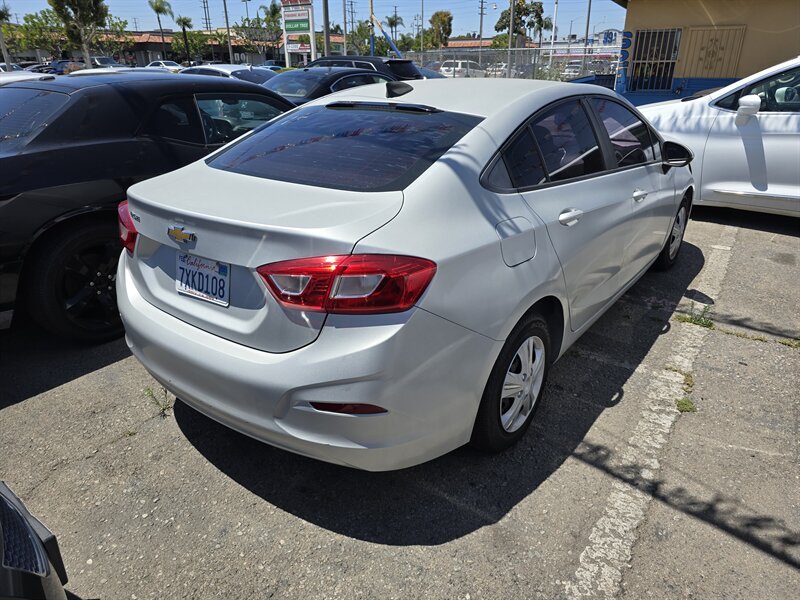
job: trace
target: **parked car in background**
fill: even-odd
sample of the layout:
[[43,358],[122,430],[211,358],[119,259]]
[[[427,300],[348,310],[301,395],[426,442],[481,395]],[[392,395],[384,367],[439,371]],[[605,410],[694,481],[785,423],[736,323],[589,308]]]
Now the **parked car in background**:
[[188,67],[182,70],[180,74],[193,75],[200,75],[235,78],[257,84],[261,84],[267,81],[277,74],[269,69],[248,66],[227,64],[210,64],[196,67]]
[[36,63],[26,67],[23,69],[28,72],[41,73],[48,73],[50,70],[50,63]]
[[429,61],[422,66],[425,68],[434,71],[439,72],[441,68],[442,62],[440,61]]
[[478,78],[486,77],[486,72],[477,62],[468,60],[448,60],[443,62],[440,69],[440,73],[446,77],[467,77]]
[[51,74],[34,73],[23,71],[14,71],[8,72],[0,71],[0,86],[8,85],[8,84],[21,81],[29,81],[53,79],[55,77]]
[[183,68],[181,65],[174,61],[165,60],[151,61],[146,67],[153,68],[163,68],[173,72],[180,72]]
[[394,80],[391,76],[371,70],[342,67],[321,67],[317,67],[292,70],[280,74],[263,84],[267,88],[298,105],[327,95],[331,93],[355,87],[377,83],[383,83]]
[[4,62],[0,62],[0,72],[4,72],[23,71],[22,67],[15,63],[8,64]]
[[92,68],[132,68],[127,65],[119,63],[110,57],[104,56],[92,56],[91,58]]
[[[492,64],[486,67],[485,72],[486,77],[507,77],[507,63],[502,62]],[[512,66],[512,77],[516,75]]]
[[438,71],[429,69],[425,67],[418,67],[418,69],[422,75],[424,79],[440,79],[447,77]]
[[468,442],[490,451],[501,451],[518,441],[531,423],[551,365],[653,264],[666,269],[677,261],[692,199],[691,153],[679,144],[663,141],[634,108],[617,94],[598,86],[522,80],[413,81],[367,86],[310,102],[204,160],[132,187],[120,209],[120,233],[125,243],[117,278],[118,300],[130,349],[156,379],[189,405],[227,426],[284,449],[334,463],[375,471],[402,468],[429,460]]
[[371,69],[379,72],[398,80],[404,80],[423,79],[417,67],[412,60],[370,56],[349,56],[335,56],[321,57],[304,66],[309,67],[345,67]]
[[83,61],[77,60],[55,60],[50,63],[50,72],[54,74],[62,74],[85,68]]
[[726,207],[800,217],[800,56],[764,70],[727,86],[703,95],[699,94],[679,100],[643,106],[639,108],[663,134],[688,146],[696,154],[693,167],[698,184],[697,204]]
[[49,332],[86,341],[106,340],[121,333],[113,286],[119,250],[115,220],[116,207],[129,185],[187,164],[293,107],[268,89],[235,79],[171,75],[167,73],[142,73],[132,69],[114,74],[49,77],[47,81],[19,82],[0,87],[0,213],[0,326],[7,326],[15,308],[25,307],[33,318]]

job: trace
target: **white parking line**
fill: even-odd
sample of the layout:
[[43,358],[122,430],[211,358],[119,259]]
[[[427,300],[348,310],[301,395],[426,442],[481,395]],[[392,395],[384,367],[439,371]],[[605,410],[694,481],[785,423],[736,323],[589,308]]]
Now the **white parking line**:
[[[636,531],[645,516],[651,497],[637,488],[617,480],[613,484],[603,514],[594,525],[589,537],[589,544],[580,555],[580,564],[571,581],[564,582],[566,597],[571,598],[615,598],[619,592],[622,578],[622,569],[629,563],[637,536]],[[659,456],[668,439],[672,427],[679,413],[674,403],[684,396],[683,377],[674,368],[689,374],[709,330],[695,325],[676,323],[670,334],[673,352],[668,365],[650,372],[651,380],[646,390],[641,416],[622,454],[623,467],[628,466],[636,468],[643,479],[649,480],[655,477],[660,467]],[[718,295],[725,277],[738,229],[727,225],[722,231],[717,245],[713,246],[704,268],[693,284],[697,290],[712,298]]]

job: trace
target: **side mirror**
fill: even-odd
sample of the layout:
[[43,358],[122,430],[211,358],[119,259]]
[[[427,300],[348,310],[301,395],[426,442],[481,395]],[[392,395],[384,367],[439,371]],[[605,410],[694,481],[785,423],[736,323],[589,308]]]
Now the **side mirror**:
[[751,94],[740,98],[738,102],[737,116],[744,116],[748,117],[757,114],[761,108],[761,97],[755,94]]
[[662,162],[665,168],[674,167],[682,167],[688,165],[694,158],[692,151],[688,148],[678,143],[671,141],[665,141],[662,150]]

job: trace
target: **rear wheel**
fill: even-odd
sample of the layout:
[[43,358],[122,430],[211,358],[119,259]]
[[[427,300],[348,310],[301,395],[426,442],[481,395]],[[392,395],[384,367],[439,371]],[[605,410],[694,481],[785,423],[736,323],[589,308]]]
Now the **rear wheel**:
[[67,227],[43,243],[25,269],[27,309],[34,321],[53,334],[82,341],[99,342],[118,337],[123,330],[116,303],[115,278],[121,248],[116,230],[112,223],[91,222],[72,228]]
[[550,354],[550,337],[546,321],[536,313],[527,316],[517,325],[504,346],[494,366],[486,386],[473,430],[471,444],[480,449],[492,452],[499,452],[511,446],[524,435],[538,406],[551,361]]
[[660,270],[666,270],[672,267],[676,260],[682,244],[689,216],[689,200],[684,198],[673,221],[672,228],[664,246],[655,263],[655,267]]

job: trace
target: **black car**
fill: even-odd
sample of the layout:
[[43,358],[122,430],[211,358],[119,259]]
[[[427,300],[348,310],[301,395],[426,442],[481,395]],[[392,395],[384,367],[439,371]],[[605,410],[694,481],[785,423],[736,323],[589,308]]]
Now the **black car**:
[[391,76],[397,80],[408,80],[424,78],[412,60],[370,56],[349,56],[332,56],[322,57],[308,63],[307,67],[349,67],[374,70]]
[[301,104],[334,92],[369,84],[395,81],[394,77],[373,70],[339,67],[314,67],[294,70],[280,73],[262,85],[297,104]]
[[122,74],[60,76],[47,81],[18,82],[4,86],[0,95],[0,303],[0,327],[9,325],[14,308],[24,307],[34,320],[53,333],[87,341],[102,341],[120,334],[122,330],[117,311],[114,282],[120,248],[116,222],[116,208],[131,184],[182,167],[294,106],[264,87],[235,79],[130,72]]

